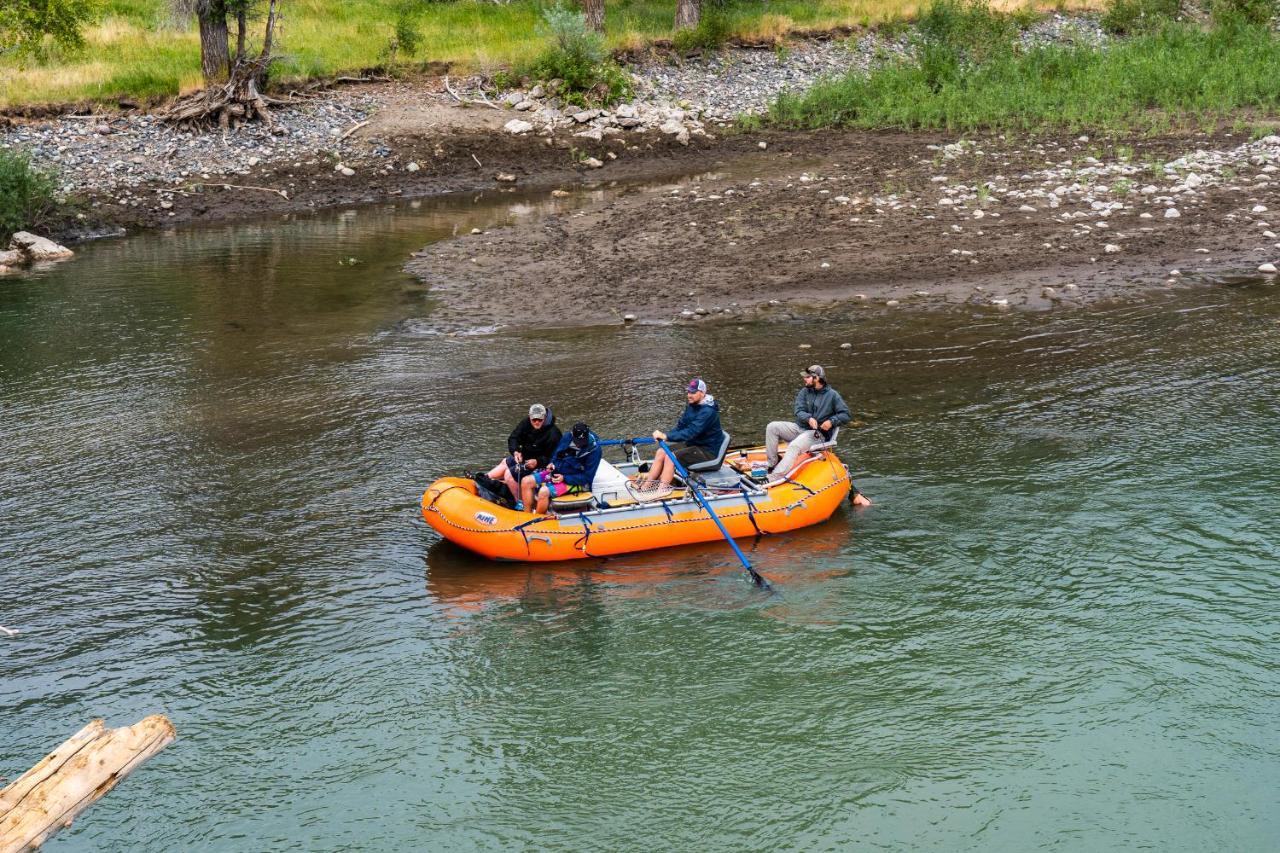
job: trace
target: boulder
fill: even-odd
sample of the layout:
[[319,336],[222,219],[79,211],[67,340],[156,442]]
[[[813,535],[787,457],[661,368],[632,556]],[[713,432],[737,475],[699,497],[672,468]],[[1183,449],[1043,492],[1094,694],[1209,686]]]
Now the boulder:
[[586,123],[600,116],[602,111],[599,109],[590,109],[577,112],[572,115],[573,120],[580,124]]
[[501,100],[506,105],[513,107],[527,99],[523,92],[513,91],[505,95]]
[[533,130],[533,124],[527,121],[516,119],[512,119],[506,123],[503,127],[505,131],[513,135],[519,135],[527,133]]
[[20,266],[25,262],[26,258],[23,252],[16,250],[0,251],[0,273],[7,268]]
[[575,133],[574,136],[584,138],[598,142],[602,140],[602,129],[593,127],[581,132]]
[[545,96],[545,91],[543,86],[540,83],[533,86],[528,92],[527,97],[531,99],[538,99]]
[[674,119],[670,119],[662,124],[659,128],[660,132],[674,137],[676,141],[683,145],[687,145],[689,140],[689,134],[688,130],[681,121]]
[[17,232],[12,235],[9,249],[20,253],[27,259],[34,262],[39,261],[57,260],[72,257],[72,251],[48,239],[26,232]]

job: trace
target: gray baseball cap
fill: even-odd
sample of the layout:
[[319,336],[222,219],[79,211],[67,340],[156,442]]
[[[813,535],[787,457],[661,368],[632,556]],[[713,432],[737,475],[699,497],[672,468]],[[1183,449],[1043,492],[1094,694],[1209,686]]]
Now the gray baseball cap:
[[529,419],[546,418],[546,408],[543,404],[535,403],[529,407]]
[[802,376],[812,376],[821,380],[825,381],[825,371],[823,367],[815,364],[810,366],[803,371]]

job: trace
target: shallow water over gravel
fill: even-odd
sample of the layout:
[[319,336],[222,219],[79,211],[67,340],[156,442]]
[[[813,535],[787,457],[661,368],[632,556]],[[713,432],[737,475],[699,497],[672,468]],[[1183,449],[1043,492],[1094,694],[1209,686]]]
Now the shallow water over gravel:
[[[49,850],[552,848],[798,848],[1274,850],[1280,838],[1280,685],[1277,618],[1280,486],[1280,293],[1259,282],[1182,291],[1148,302],[1078,313],[849,316],[824,324],[626,329],[450,336],[431,330],[429,293],[399,271],[406,253],[432,239],[530,211],[536,200],[502,197],[364,209],[309,219],[146,236],[84,247],[75,260],[44,274],[0,281],[0,401],[5,463],[0,473],[0,623],[23,633],[0,641],[0,775],[14,777],[95,715],[117,726],[163,710],[180,738],[50,844]],[[707,546],[557,568],[483,564],[438,541],[417,516],[416,498],[435,475],[496,462],[507,430],[533,397],[612,436],[669,425],[690,373],[708,378],[736,441],[750,439],[788,409],[801,365],[821,361],[866,426],[847,432],[842,453],[877,506],[806,531],[757,543],[752,558],[781,594],[762,597],[743,580],[726,548]]]

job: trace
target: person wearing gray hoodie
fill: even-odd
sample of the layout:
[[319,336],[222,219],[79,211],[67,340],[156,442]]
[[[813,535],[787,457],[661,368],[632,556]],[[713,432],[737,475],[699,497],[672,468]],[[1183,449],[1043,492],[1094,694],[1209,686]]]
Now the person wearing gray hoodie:
[[[775,421],[768,424],[766,431],[766,455],[772,479],[781,479],[793,469],[802,454],[807,452],[812,446],[830,440],[834,430],[850,421],[851,415],[841,395],[827,384],[824,368],[819,365],[812,365],[802,372],[803,387],[794,401],[794,421]],[[785,454],[779,461],[779,443],[787,440],[788,446]]]

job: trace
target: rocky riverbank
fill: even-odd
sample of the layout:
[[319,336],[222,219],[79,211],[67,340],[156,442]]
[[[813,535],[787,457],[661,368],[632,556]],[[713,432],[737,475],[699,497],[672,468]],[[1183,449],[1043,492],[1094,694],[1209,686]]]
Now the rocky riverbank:
[[[462,190],[559,189],[579,183],[641,187],[611,194],[592,208],[434,246],[410,267],[433,286],[444,326],[625,322],[699,322],[801,313],[822,306],[1042,308],[1130,296],[1152,286],[1179,286],[1197,273],[1261,273],[1280,263],[1280,136],[1251,139],[1226,132],[1127,139],[1045,136],[1033,139],[852,132],[747,134],[729,125],[733,115],[763,111],[778,93],[908,52],[906,38],[869,34],[859,38],[800,41],[780,50],[736,48],[696,58],[648,57],[633,62],[637,98],[607,110],[573,109],[559,99],[550,80],[503,93],[487,90],[479,78],[368,82],[306,97],[277,112],[275,129],[253,124],[236,132],[187,133],[135,112],[12,122],[0,135],[0,145],[27,150],[38,165],[59,169],[63,191],[81,198],[78,212],[54,237],[252,217]],[[1026,41],[1105,41],[1094,18],[1050,16],[1023,33]]]
[[[345,86],[306,97],[278,111],[273,129],[254,123],[235,131],[185,132],[137,110],[60,117],[52,120],[0,119],[0,147],[27,151],[36,165],[58,172],[62,193],[81,202],[77,219],[61,228],[65,236],[101,233],[115,228],[234,218],[255,212],[309,209],[397,194],[406,195],[483,187],[502,174],[555,182],[615,160],[645,158],[674,144],[708,143],[739,114],[763,112],[780,91],[804,89],[820,78],[867,68],[908,51],[907,37],[869,32],[855,38],[797,40],[777,49],[731,48],[692,58],[646,53],[630,65],[638,94],[632,102],[602,111],[570,109],[543,85],[505,93],[485,92],[481,78],[442,78]],[[1023,38],[1034,41],[1101,41],[1104,37],[1093,17],[1052,15],[1027,28]],[[506,126],[509,135],[538,137],[558,154],[507,155],[522,148],[492,139]],[[633,165],[616,171],[642,172]]]

